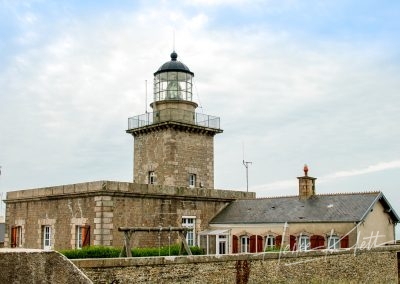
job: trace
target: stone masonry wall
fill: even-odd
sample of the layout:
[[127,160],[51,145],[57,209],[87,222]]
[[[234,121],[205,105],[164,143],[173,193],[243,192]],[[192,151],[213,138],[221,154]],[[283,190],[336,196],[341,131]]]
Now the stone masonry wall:
[[[12,226],[20,226],[22,230],[21,248],[43,248],[43,226],[50,226],[52,248],[57,250],[74,248],[76,244],[76,226],[90,226],[90,245],[123,246],[123,234],[117,230],[120,226],[137,226],[156,227],[181,226],[181,216],[196,216],[196,231],[198,232],[206,227],[210,219],[224,206],[230,201],[240,198],[254,198],[254,193],[198,188],[185,188],[105,181],[92,182],[53,187],[7,192],[6,209],[6,224],[5,247],[10,247],[10,231]],[[158,234],[143,233],[133,235],[133,246],[158,246]],[[162,245],[178,242],[177,234],[172,234],[170,242],[168,234],[163,233],[160,240]]]
[[203,133],[187,132],[170,128],[138,135],[134,138],[134,182],[148,184],[148,171],[154,171],[156,178],[155,184],[174,186],[189,186],[189,174],[196,174],[196,187],[200,187],[200,182],[204,188],[214,188],[214,155],[213,136]]
[[399,245],[368,250],[344,251],[334,253],[316,252],[279,254],[279,253],[208,256],[139,258],[95,259],[72,260],[95,283],[233,283],[398,283],[398,264],[397,253],[400,249]]

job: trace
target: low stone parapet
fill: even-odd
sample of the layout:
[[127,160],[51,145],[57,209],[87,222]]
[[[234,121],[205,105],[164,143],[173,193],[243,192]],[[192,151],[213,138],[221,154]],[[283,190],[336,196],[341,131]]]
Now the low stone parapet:
[[57,252],[53,251],[46,251],[35,249],[8,249],[4,248],[0,250],[0,283],[50,283],[54,284],[63,283],[78,283],[87,284],[94,283],[68,259]]
[[72,261],[96,283],[210,283],[398,283],[398,257],[400,246],[388,246],[365,250],[296,252],[276,253],[194,256],[155,257],[143,258],[86,259]]

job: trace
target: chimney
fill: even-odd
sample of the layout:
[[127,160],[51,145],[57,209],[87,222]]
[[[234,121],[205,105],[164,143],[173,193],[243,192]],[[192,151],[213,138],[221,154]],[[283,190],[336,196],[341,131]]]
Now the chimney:
[[301,200],[305,200],[315,195],[315,182],[316,178],[308,176],[308,167],[305,163],[303,170],[304,170],[304,176],[300,177],[297,177],[299,181],[299,199]]

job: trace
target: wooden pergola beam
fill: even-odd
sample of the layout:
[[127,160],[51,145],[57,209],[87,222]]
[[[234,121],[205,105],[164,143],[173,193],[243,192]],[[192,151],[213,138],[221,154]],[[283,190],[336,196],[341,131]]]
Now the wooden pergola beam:
[[188,231],[192,231],[192,228],[182,227],[119,227],[117,231],[123,232],[124,236],[124,244],[121,252],[119,257],[132,257],[131,248],[131,238],[133,233],[138,232],[160,232],[158,233],[165,232],[177,232],[181,240],[181,244],[179,252],[180,256],[183,252],[183,248],[185,249],[188,255],[192,255],[191,251],[187,243],[186,239],[186,235]]

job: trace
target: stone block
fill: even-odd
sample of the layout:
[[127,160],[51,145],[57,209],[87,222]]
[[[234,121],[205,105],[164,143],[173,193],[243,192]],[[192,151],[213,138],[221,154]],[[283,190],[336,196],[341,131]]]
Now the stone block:
[[101,191],[102,189],[103,181],[97,181],[93,182],[89,182],[87,185],[87,190],[90,191]]
[[75,187],[72,183],[71,185],[64,185],[63,188],[64,194],[71,194],[75,193]]
[[77,183],[79,184],[75,184],[75,191],[76,193],[83,192],[87,192],[88,190],[88,183]]

